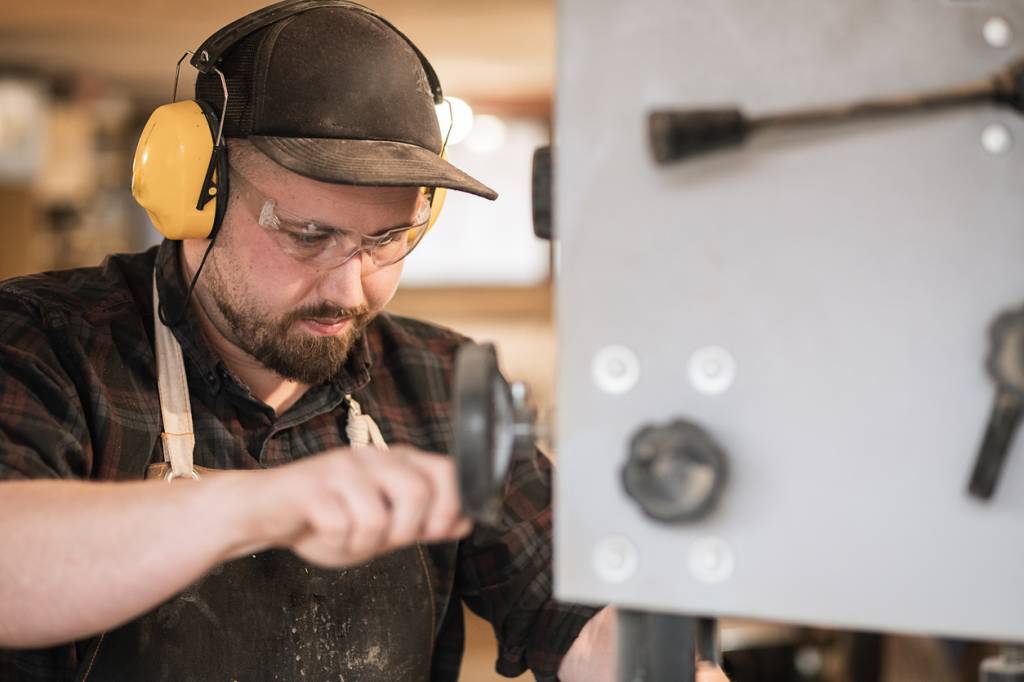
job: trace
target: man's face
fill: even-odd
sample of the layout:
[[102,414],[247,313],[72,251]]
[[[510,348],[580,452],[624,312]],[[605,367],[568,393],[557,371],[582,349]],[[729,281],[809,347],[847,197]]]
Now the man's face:
[[[365,253],[331,269],[299,261],[285,252],[258,221],[259,215],[250,205],[237,199],[233,189],[223,227],[196,290],[204,310],[221,335],[280,376],[309,385],[321,384],[339,372],[352,346],[370,321],[396,293],[403,262],[384,267],[375,267]],[[259,193],[274,200],[280,208],[323,224],[374,234],[389,227],[411,223],[421,198],[417,188],[356,187],[318,182],[287,171],[258,153],[241,153],[232,148],[232,159]]]

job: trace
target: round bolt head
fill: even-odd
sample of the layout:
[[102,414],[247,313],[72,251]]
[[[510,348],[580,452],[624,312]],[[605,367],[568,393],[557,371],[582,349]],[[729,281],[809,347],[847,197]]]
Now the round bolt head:
[[984,149],[991,154],[996,155],[1002,155],[1007,153],[1012,146],[1012,137],[1010,131],[1005,125],[997,123],[987,125],[983,130],[981,137],[981,142]]
[[997,16],[987,19],[983,26],[983,35],[987,44],[995,48],[1004,48],[1010,45],[1013,39],[1013,31],[1011,26],[1007,20],[1002,17]]
[[723,539],[716,537],[705,537],[695,542],[689,551],[689,567],[692,575],[699,581],[705,584],[720,584],[729,579],[734,571],[735,563],[731,548]]
[[618,395],[629,392],[638,382],[640,372],[639,361],[635,353],[627,347],[619,345],[609,345],[596,353],[593,359],[591,367],[593,381],[598,388],[607,394]]
[[687,368],[690,381],[695,390],[704,395],[717,395],[725,392],[733,385],[737,372],[737,365],[735,359],[726,349],[716,346],[709,346],[701,348],[694,352],[689,361]]
[[622,584],[634,576],[639,564],[638,552],[633,542],[622,536],[609,536],[596,543],[592,553],[592,566],[595,573],[604,582],[612,584]]

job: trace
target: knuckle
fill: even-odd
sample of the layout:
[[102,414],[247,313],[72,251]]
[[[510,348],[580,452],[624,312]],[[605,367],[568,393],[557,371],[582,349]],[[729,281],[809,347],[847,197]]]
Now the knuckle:
[[422,506],[431,498],[431,488],[428,480],[424,477],[414,473],[408,477],[403,486],[401,492],[405,501],[409,504],[416,506]]
[[381,510],[380,512],[369,514],[366,518],[363,527],[367,534],[373,536],[378,536],[384,533],[388,528],[390,524],[390,515],[385,511]]

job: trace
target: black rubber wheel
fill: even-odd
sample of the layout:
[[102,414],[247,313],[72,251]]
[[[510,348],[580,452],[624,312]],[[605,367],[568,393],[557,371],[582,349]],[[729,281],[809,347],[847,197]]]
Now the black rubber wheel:
[[453,407],[454,448],[463,513],[476,520],[491,520],[500,501],[499,484],[505,473],[496,471],[496,462],[507,462],[508,457],[502,457],[500,451],[511,446],[508,442],[511,425],[506,418],[510,401],[507,384],[499,371],[494,345],[468,343],[458,348],[455,361]]

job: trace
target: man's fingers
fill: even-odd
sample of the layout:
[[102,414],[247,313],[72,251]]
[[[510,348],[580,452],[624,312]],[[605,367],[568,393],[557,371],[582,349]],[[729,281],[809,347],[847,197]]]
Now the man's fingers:
[[331,482],[333,493],[344,498],[346,507],[349,513],[351,526],[348,549],[355,558],[366,558],[379,554],[385,545],[390,523],[390,512],[377,481],[367,473],[357,460],[351,460],[351,465],[343,468]]
[[328,487],[327,492],[310,497],[306,503],[304,527],[287,543],[295,552],[309,561],[324,566],[335,566],[348,555],[353,523],[353,518],[346,502],[345,496]]
[[406,456],[411,464],[419,469],[431,482],[433,493],[430,510],[423,528],[423,539],[427,541],[438,541],[458,537],[458,531],[462,530],[468,522],[461,514],[456,472],[454,462],[451,458],[409,451]]
[[382,492],[389,512],[388,529],[384,540],[388,547],[397,547],[410,544],[420,539],[432,504],[434,493],[432,481],[417,467],[410,465],[404,455],[385,452],[377,452],[376,457],[365,463],[367,473],[376,480]]
[[456,540],[469,534],[473,523],[460,514],[454,463],[450,458],[423,453],[414,449],[398,447],[391,451],[363,448],[335,451],[289,466],[288,475],[281,478],[294,489],[291,497],[302,520],[291,532],[285,544],[307,559],[326,565],[353,565],[415,542],[427,543]]

